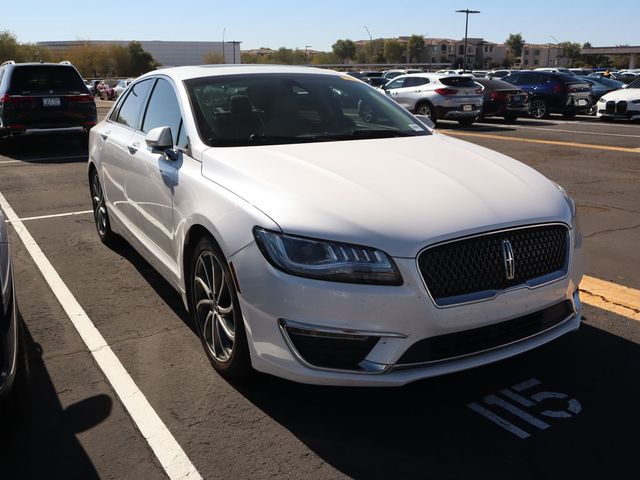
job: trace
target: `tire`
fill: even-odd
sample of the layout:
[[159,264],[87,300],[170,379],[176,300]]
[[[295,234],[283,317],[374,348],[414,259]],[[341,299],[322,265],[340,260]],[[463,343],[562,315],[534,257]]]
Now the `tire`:
[[432,105],[426,102],[421,102],[416,105],[415,112],[416,115],[422,115],[428,117],[435,125],[437,122],[437,118],[434,109]]
[[549,112],[547,102],[540,98],[536,98],[531,101],[530,109],[530,113],[533,118],[540,119],[545,118],[549,116]]
[[103,244],[107,245],[111,245],[114,243],[116,236],[111,229],[107,208],[101,183],[97,172],[95,168],[92,167],[90,179],[90,188],[94,217],[96,227],[99,237]]
[[510,113],[512,114],[505,114],[504,117],[503,117],[506,122],[514,122],[518,119],[518,115],[516,114]]
[[252,371],[247,339],[235,284],[226,260],[220,250],[210,237],[203,236],[192,251],[189,272],[189,306],[198,334],[211,364],[220,375],[228,379],[237,379],[247,377]]
[[467,127],[473,125],[473,124],[477,119],[477,117],[474,117],[470,118],[463,118],[458,120],[459,125],[462,126]]
[[0,404],[0,412],[14,415],[21,412],[25,412],[29,406],[29,385],[30,371],[27,353],[24,328],[21,320],[17,325],[18,331],[18,341],[17,364],[14,381],[10,391]]

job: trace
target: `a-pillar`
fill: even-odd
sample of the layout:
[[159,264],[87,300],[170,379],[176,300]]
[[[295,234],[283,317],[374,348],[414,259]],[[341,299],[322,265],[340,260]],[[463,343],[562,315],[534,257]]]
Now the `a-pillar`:
[[636,67],[636,53],[632,53],[630,56],[629,69],[635,69]]

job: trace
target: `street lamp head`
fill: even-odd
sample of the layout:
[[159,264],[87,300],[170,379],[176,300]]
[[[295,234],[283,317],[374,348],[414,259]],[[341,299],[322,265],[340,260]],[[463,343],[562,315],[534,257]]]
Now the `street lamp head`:
[[458,10],[454,11],[457,13],[474,14],[478,14],[482,12],[477,10],[472,10],[467,9],[463,10]]

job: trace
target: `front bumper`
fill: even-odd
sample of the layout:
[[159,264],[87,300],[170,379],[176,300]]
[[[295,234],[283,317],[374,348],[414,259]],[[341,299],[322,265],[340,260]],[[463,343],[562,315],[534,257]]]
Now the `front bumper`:
[[[291,276],[270,267],[254,243],[229,258],[236,270],[240,289],[239,299],[244,318],[253,366],[257,370],[302,383],[330,385],[399,386],[413,381],[475,367],[513,356],[541,345],[578,328],[581,320],[581,306],[577,290],[582,274],[582,264],[579,252],[572,252],[568,275],[558,281],[532,289],[525,287],[505,291],[492,299],[450,307],[437,307],[431,299],[419,274],[414,258],[394,258],[404,280],[403,286],[393,287],[334,283]],[[422,340],[492,326],[549,308],[564,301],[571,305],[571,311],[551,327],[503,344],[453,357],[408,365],[401,359],[411,346]],[[318,331],[331,338],[343,338],[347,345],[359,337],[375,338],[357,372],[338,363],[331,367],[314,365],[312,351],[300,352],[287,330],[288,325],[296,331]]]

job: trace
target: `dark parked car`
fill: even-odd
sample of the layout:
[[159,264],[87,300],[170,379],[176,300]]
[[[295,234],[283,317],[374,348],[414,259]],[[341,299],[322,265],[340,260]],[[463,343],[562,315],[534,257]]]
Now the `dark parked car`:
[[382,77],[363,77],[362,80],[372,86],[377,87],[381,87],[390,81],[386,78]]
[[573,75],[568,75],[560,73],[541,71],[519,71],[502,78],[507,82],[519,87],[529,94],[530,106],[530,114],[535,118],[545,118],[551,113],[560,113],[566,118],[570,118],[581,112],[588,112],[592,104],[591,91],[591,85]]
[[0,65],[0,137],[23,134],[28,130],[82,128],[87,131],[96,124],[97,118],[95,101],[78,72],[71,64],[37,63],[26,63],[20,64],[10,61]]
[[483,86],[483,98],[482,117],[499,116],[503,117],[506,121],[514,121],[520,116],[528,114],[529,110],[529,101],[527,93],[511,84],[501,80],[484,78],[475,78],[474,81]]
[[[17,310],[14,288],[10,253],[5,219],[0,209],[0,412],[6,409],[20,406],[21,401],[26,392],[28,368],[24,346],[24,338]],[[0,422],[4,423],[4,418]]]
[[595,115],[597,110],[597,101],[604,95],[610,92],[623,88],[625,84],[623,82],[604,77],[579,76],[579,78],[590,84],[592,88],[592,105],[589,111],[589,115]]

